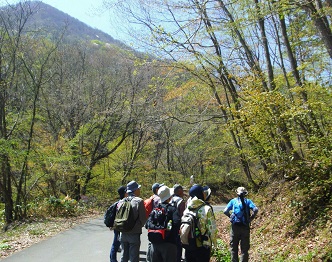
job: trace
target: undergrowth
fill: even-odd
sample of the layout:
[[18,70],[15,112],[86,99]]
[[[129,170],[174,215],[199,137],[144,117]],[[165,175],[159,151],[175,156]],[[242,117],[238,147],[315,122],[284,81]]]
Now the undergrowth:
[[[249,252],[250,257],[250,261],[256,261],[260,262],[271,261],[277,262],[286,261],[292,262],[307,261],[332,261],[332,248],[331,244],[332,234],[332,224],[331,219],[332,215],[330,195],[326,183],[309,187],[304,186],[297,180],[291,181],[281,181],[273,183],[254,195],[250,194],[247,198],[251,198],[259,208],[259,212],[257,218],[252,222],[251,229],[251,248]],[[229,243],[229,222],[226,216],[220,213],[216,215],[219,232],[219,236],[224,243]]]

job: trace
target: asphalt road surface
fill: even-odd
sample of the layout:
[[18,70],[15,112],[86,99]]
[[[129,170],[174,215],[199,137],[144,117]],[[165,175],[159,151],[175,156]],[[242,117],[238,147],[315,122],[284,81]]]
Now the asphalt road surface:
[[[14,254],[4,259],[0,259],[0,261],[7,262],[78,262],[109,262],[109,253],[113,239],[113,232],[106,228],[103,222],[103,217],[77,226],[64,232],[60,233],[49,239],[40,242],[32,246]],[[143,232],[141,236],[140,261],[145,261],[148,242],[147,237],[147,231],[143,227]],[[225,206],[214,206],[215,213],[221,211]],[[118,261],[120,261],[120,253],[118,253]]]

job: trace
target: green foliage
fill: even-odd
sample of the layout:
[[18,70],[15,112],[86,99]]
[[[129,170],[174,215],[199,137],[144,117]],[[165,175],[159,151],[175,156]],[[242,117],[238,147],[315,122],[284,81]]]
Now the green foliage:
[[64,216],[64,217],[68,216],[72,216],[76,215],[79,210],[79,207],[76,200],[66,197],[62,199],[57,198],[53,196],[50,196],[45,202],[48,213],[52,216]]
[[11,245],[10,245],[6,243],[0,243],[0,250],[8,250],[12,248]]
[[215,258],[215,261],[218,262],[229,262],[231,261],[230,252],[228,247],[221,239],[217,239],[217,246],[212,249],[211,253],[211,257]]
[[37,228],[29,230],[29,234],[35,236],[44,235],[45,233],[45,231],[41,229]]
[[0,205],[0,227],[2,228],[5,224],[5,209],[3,204],[1,202]]
[[330,247],[329,246],[327,251],[326,249],[326,252],[324,256],[323,255],[323,260],[324,262],[328,262],[332,260],[332,248]]
[[[282,180],[292,181],[295,194],[279,203],[267,224],[259,226],[257,243],[274,235],[274,226],[285,227],[287,234],[282,237],[301,238],[305,228],[324,228],[330,220],[332,177],[332,135],[330,59],[326,54],[308,13],[298,7],[290,6],[289,1],[280,1],[273,5],[262,3],[260,14],[270,37],[262,39],[258,33],[257,12],[252,1],[234,1],[226,4],[233,22],[224,8],[206,1],[200,10],[195,10],[203,1],[191,6],[177,5],[173,11],[171,0],[164,11],[172,11],[171,15],[175,20],[177,13],[188,22],[165,26],[158,21],[156,30],[150,25],[156,39],[174,59],[189,57],[188,61],[172,64],[163,57],[153,63],[146,54],[142,60],[126,48],[105,44],[113,40],[103,35],[95,41],[96,32],[72,25],[84,34],[68,33],[70,40],[83,36],[78,42],[54,42],[33,30],[33,35],[15,36],[1,35],[0,51],[2,76],[0,86],[2,94],[1,107],[0,168],[8,170],[9,177],[0,174],[1,182],[13,177],[10,187],[17,217],[76,216],[86,207],[76,200],[83,192],[94,205],[105,205],[117,198],[117,187],[133,179],[142,184],[142,197],[150,196],[153,182],[162,182],[170,186],[177,182],[189,188],[189,177],[194,174],[196,183],[207,184],[215,190],[233,189],[249,182],[248,171],[261,192],[269,183],[276,183],[275,190],[267,191],[269,205],[273,205]],[[292,251],[298,255],[298,261],[312,260],[317,250],[302,255],[304,242],[298,241],[298,247],[281,250],[274,261],[285,261]],[[231,261],[227,245],[218,238],[218,245],[211,253],[217,261]],[[286,50],[280,30],[279,13],[287,20],[287,30],[292,50]],[[271,54],[273,75],[268,72],[268,59],[261,54],[267,54],[262,45],[268,39],[268,46],[275,48]],[[293,52],[302,84],[294,78],[287,51]],[[278,240],[273,243],[272,252],[263,248],[259,250],[268,259],[276,249]],[[31,229],[30,235],[42,235],[43,230]],[[1,203],[0,213],[2,226],[5,213]],[[331,248],[325,251],[326,260],[331,259]],[[197,13],[204,19],[204,23],[197,23]],[[66,19],[56,18],[56,31],[60,21]],[[13,33],[32,30],[6,30]],[[0,249],[10,248],[3,242]],[[282,225],[278,224],[279,220],[288,222]],[[13,46],[10,39],[18,40]],[[181,32],[186,36],[182,43]],[[166,31],[170,27],[176,33]],[[328,238],[331,232],[323,232]],[[280,44],[280,53],[276,52]]]

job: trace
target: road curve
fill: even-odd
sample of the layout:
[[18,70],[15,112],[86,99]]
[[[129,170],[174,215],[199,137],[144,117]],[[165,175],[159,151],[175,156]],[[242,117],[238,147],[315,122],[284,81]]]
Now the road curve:
[[[113,232],[106,228],[101,217],[77,226],[71,229],[58,234],[51,238],[42,241],[10,256],[8,258],[0,259],[3,262],[86,262],[109,262],[109,253],[113,238]],[[146,230],[143,227],[143,232],[141,238],[140,261],[145,261],[146,257],[146,252],[148,243]],[[220,212],[225,206],[213,206],[215,213]],[[118,252],[118,261],[120,261],[120,255]]]

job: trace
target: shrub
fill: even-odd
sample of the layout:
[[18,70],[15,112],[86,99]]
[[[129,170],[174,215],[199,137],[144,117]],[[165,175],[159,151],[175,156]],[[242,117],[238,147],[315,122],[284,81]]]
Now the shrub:
[[47,208],[50,215],[53,216],[71,216],[76,214],[78,210],[78,208],[77,201],[68,197],[68,196],[63,199],[60,199],[53,196],[49,197],[51,198],[46,199]]
[[216,259],[214,260],[217,262],[230,262],[231,260],[230,253],[227,244],[224,243],[221,239],[217,239],[217,246],[214,248],[212,250],[211,256]]

